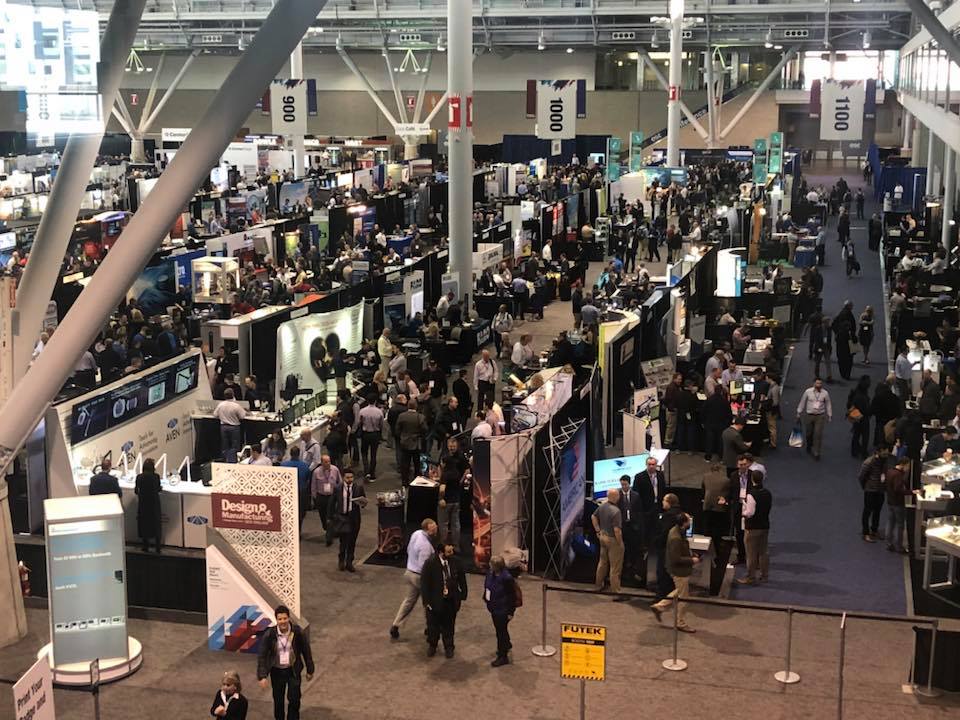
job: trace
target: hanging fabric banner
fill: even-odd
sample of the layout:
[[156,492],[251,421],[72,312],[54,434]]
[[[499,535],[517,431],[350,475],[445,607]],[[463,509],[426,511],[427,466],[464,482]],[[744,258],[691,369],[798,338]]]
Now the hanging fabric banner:
[[270,95],[270,106],[272,129],[273,133],[284,136],[297,135],[305,135],[307,131],[307,82],[303,80],[276,80],[271,84]]
[[572,139],[576,137],[577,84],[575,80],[542,80],[538,82],[537,95],[537,137],[543,139]]
[[821,85],[820,140],[862,140],[865,99],[865,84],[862,80],[844,81],[824,80]]

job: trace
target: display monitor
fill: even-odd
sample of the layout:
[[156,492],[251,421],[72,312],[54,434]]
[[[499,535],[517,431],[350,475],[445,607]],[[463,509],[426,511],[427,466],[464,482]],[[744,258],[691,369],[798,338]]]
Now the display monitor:
[[637,455],[594,461],[593,466],[593,493],[596,500],[605,497],[608,490],[613,489],[620,490],[620,477],[628,474],[632,482],[634,477],[646,469],[646,463],[649,453],[643,453]]
[[309,414],[315,412],[317,405],[317,396],[315,395],[308,398],[304,401],[304,408],[306,413]]
[[0,233],[0,251],[12,250],[16,248],[17,241],[16,240],[16,232],[9,232]]
[[755,386],[753,382],[745,382],[743,385],[743,393],[753,394]]

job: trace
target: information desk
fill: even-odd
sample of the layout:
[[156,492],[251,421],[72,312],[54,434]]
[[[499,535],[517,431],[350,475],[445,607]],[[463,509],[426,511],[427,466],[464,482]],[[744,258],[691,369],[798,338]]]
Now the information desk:
[[[216,486],[204,486],[197,477],[194,482],[183,482],[176,476],[161,479],[162,491],[160,495],[161,511],[162,543],[167,546],[193,548],[203,548],[207,547],[206,530],[211,518],[211,493],[216,492]],[[117,473],[111,473],[117,477],[121,490],[121,501],[124,512],[125,540],[133,544],[139,541],[137,519],[138,498],[135,493],[135,477],[132,473],[122,476]],[[88,495],[91,473],[74,474],[74,481],[81,495]]]

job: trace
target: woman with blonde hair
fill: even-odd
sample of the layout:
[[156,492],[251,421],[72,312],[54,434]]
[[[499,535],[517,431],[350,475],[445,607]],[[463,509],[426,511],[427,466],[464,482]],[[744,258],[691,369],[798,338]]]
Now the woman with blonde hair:
[[210,712],[211,716],[228,720],[246,720],[249,701],[241,694],[241,685],[239,674],[234,671],[228,671],[223,674],[220,688],[216,694]]

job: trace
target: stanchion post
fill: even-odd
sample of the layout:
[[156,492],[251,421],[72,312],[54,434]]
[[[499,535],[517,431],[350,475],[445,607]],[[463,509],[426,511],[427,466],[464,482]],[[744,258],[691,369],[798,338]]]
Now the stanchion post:
[[580,681],[580,720],[585,720],[585,692],[586,682],[583,678]]
[[925,687],[919,686],[915,686],[914,690],[916,694],[926,697],[938,697],[941,692],[933,687],[934,666],[935,660],[936,643],[938,632],[939,619],[933,619],[931,625],[931,639],[927,673],[927,682]]
[[547,595],[548,587],[546,582],[542,582],[542,616],[541,639],[541,644],[533,647],[532,652],[535,656],[542,657],[549,657],[556,654],[556,648],[546,643],[547,625]]
[[678,639],[679,633],[678,624],[679,604],[681,601],[679,595],[675,595],[673,603],[673,657],[662,662],[662,667],[668,670],[675,671],[684,671],[687,667],[687,662],[678,658]]
[[784,684],[792,684],[797,683],[801,680],[799,674],[791,670],[792,654],[792,620],[794,611],[792,607],[787,609],[787,632],[785,662],[786,665],[784,670],[776,672],[774,676],[776,680]]
[[843,710],[843,696],[844,674],[845,648],[846,613],[843,613],[841,621],[840,632],[840,653],[839,658],[838,681],[837,716],[838,720],[842,720]]

